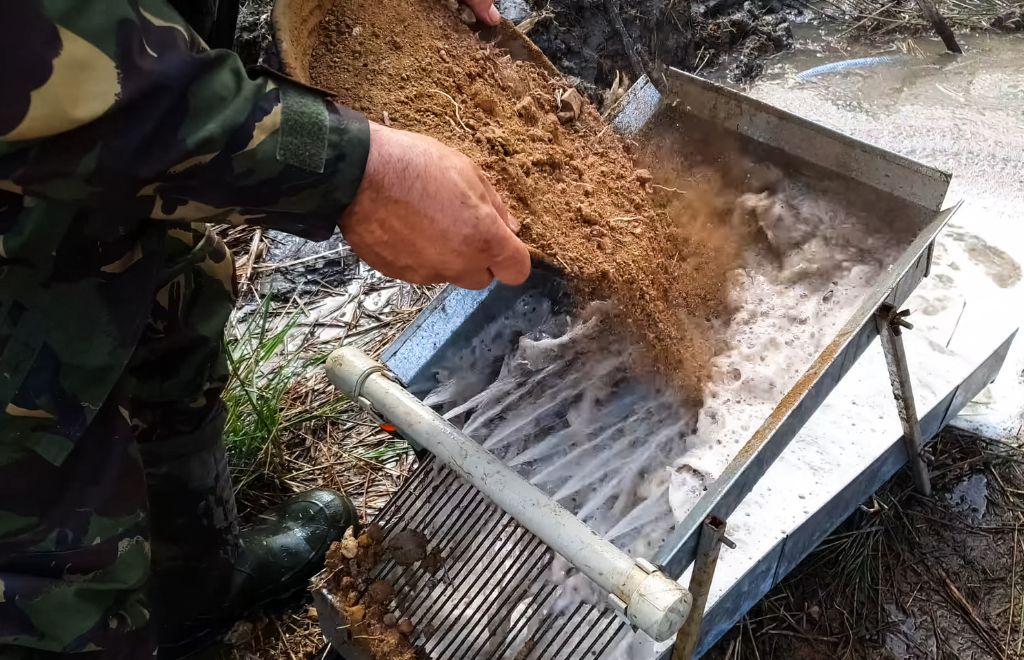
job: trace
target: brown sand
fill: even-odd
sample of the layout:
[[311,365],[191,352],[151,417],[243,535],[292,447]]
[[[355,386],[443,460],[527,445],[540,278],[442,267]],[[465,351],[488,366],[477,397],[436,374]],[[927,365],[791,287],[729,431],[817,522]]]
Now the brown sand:
[[482,167],[523,226],[521,237],[536,252],[568,273],[580,298],[611,297],[627,325],[647,348],[651,361],[690,397],[698,398],[714,351],[709,321],[724,313],[728,274],[740,261],[740,238],[732,238],[706,204],[687,202],[688,196],[676,193],[654,199],[648,171],[637,169],[625,143],[587,103],[575,121],[567,100],[559,107],[555,99],[572,88],[538,64],[513,59],[506,52],[480,40],[441,0],[382,1],[346,0],[335,6],[322,23],[310,68],[313,83],[333,91],[340,102],[364,112],[373,120],[429,135],[466,154]]

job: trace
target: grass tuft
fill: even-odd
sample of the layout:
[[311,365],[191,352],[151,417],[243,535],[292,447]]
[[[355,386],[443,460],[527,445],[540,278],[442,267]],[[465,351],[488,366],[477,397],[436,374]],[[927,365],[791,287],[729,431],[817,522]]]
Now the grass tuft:
[[268,297],[260,305],[243,326],[225,342],[230,378],[223,396],[228,413],[224,436],[236,478],[236,490],[243,491],[258,479],[266,487],[268,483],[282,482],[289,468],[286,464],[286,437],[308,425],[336,418],[350,408],[347,398],[328,389],[311,405],[302,405],[299,396],[312,380],[311,375],[322,369],[327,353],[326,348],[306,347],[304,341],[309,335],[299,329],[300,313],[275,312]]

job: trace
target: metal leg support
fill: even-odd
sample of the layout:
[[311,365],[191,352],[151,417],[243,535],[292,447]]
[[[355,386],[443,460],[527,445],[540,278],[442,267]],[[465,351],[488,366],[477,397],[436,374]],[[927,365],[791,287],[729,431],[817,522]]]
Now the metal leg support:
[[734,549],[736,544],[726,537],[726,522],[711,515],[704,521],[697,549],[696,557],[689,585],[689,590],[693,599],[690,612],[676,638],[673,651],[672,660],[691,660],[699,639],[711,585],[718,561],[720,550],[723,544]]
[[928,469],[923,453],[924,438],[922,437],[902,335],[903,328],[912,329],[913,325],[906,320],[910,310],[897,311],[888,305],[879,310],[876,319],[888,368],[889,375],[903,429],[905,446],[916,487],[920,493],[926,496],[931,496],[931,487]]

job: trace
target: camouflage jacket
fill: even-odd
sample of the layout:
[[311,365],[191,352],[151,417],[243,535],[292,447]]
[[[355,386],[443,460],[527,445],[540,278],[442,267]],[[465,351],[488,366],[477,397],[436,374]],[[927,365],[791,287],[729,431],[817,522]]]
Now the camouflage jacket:
[[131,354],[149,310],[169,230],[191,221],[258,224],[313,239],[327,239],[360,184],[370,143],[367,119],[327,101],[317,93],[277,76],[249,77],[233,52],[209,49],[165,0],[19,0],[0,3],[0,303],[0,433],[23,439],[3,451],[29,451],[59,465],[110,391]]

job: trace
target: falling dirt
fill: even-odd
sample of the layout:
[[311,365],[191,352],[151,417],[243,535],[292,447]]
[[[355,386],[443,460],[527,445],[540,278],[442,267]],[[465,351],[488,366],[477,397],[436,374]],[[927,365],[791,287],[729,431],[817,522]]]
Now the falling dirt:
[[567,272],[581,301],[608,296],[616,303],[626,324],[648,349],[648,359],[689,397],[699,398],[713,350],[711,322],[724,314],[729,272],[739,263],[742,247],[715,218],[695,219],[702,210],[679,195],[668,204],[655,199],[651,173],[635,165],[629,145],[606,125],[591,104],[578,105],[571,88],[552,68],[516,58],[476,36],[445,3],[434,0],[414,0],[402,3],[355,0],[338,4],[323,21],[309,69],[313,83],[333,91],[340,102],[362,111],[376,121],[430,135],[468,155],[482,167],[522,225],[521,237],[536,253]]

